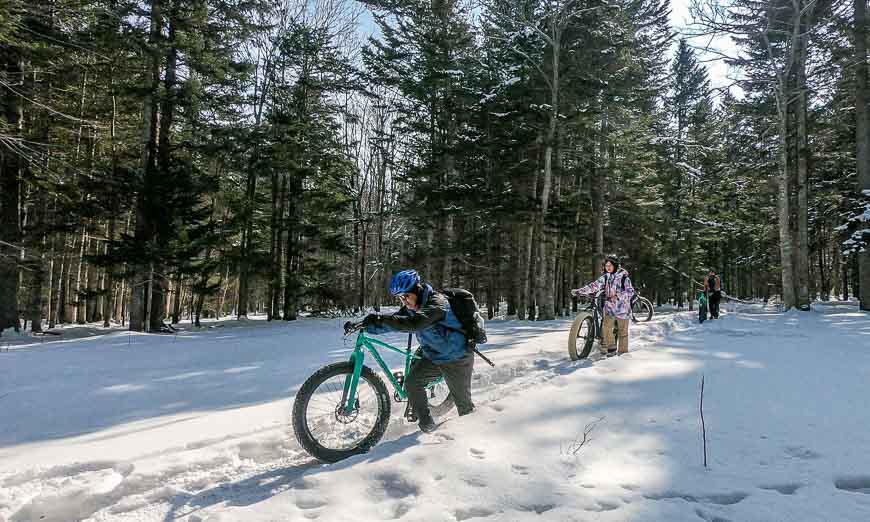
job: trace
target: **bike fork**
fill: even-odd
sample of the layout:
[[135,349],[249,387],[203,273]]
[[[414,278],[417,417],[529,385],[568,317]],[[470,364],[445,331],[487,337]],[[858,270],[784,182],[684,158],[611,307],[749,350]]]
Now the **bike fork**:
[[354,367],[353,373],[346,378],[344,384],[341,404],[345,414],[351,414],[356,406],[356,392],[362,370],[364,356],[361,350],[357,349],[350,357],[350,361]]

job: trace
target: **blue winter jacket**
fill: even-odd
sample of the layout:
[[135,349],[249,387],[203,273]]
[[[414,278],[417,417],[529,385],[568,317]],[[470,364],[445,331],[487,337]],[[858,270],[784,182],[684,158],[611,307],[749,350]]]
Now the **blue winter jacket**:
[[403,307],[395,314],[377,317],[366,328],[367,333],[377,335],[391,331],[414,332],[426,358],[437,364],[449,363],[469,355],[466,346],[466,340],[461,324],[451,309],[447,297],[433,290],[430,285],[424,284],[419,297],[420,309],[416,311]]

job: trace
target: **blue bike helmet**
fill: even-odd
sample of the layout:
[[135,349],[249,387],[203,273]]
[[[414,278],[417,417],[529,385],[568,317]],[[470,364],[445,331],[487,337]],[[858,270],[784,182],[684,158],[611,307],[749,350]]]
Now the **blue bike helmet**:
[[394,296],[402,294],[412,293],[420,283],[421,279],[417,271],[413,270],[405,270],[397,273],[393,276],[390,287],[390,294]]

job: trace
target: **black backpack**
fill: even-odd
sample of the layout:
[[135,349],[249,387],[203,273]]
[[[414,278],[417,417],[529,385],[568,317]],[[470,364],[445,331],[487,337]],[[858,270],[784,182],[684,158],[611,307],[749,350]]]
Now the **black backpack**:
[[487,342],[487,338],[484,319],[479,309],[472,293],[464,289],[454,288],[443,289],[442,292],[448,299],[451,309],[461,324],[470,348]]

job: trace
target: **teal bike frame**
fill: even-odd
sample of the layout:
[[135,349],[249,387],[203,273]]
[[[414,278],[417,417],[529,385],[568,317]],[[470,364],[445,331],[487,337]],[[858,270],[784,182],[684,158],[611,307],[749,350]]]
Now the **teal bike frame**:
[[[397,397],[401,400],[407,400],[407,393],[378,351],[378,347],[398,353],[405,357],[404,376],[408,375],[413,360],[421,358],[410,351],[410,341],[408,348],[403,350],[387,343],[367,336],[364,331],[360,331],[357,337],[354,350],[349,359],[353,366],[353,373],[345,379],[342,402],[345,414],[350,415],[356,406],[356,394],[357,388],[364,364],[365,355],[366,351],[373,357],[394,388]],[[428,389],[443,382],[443,377],[431,382],[426,388]]]

